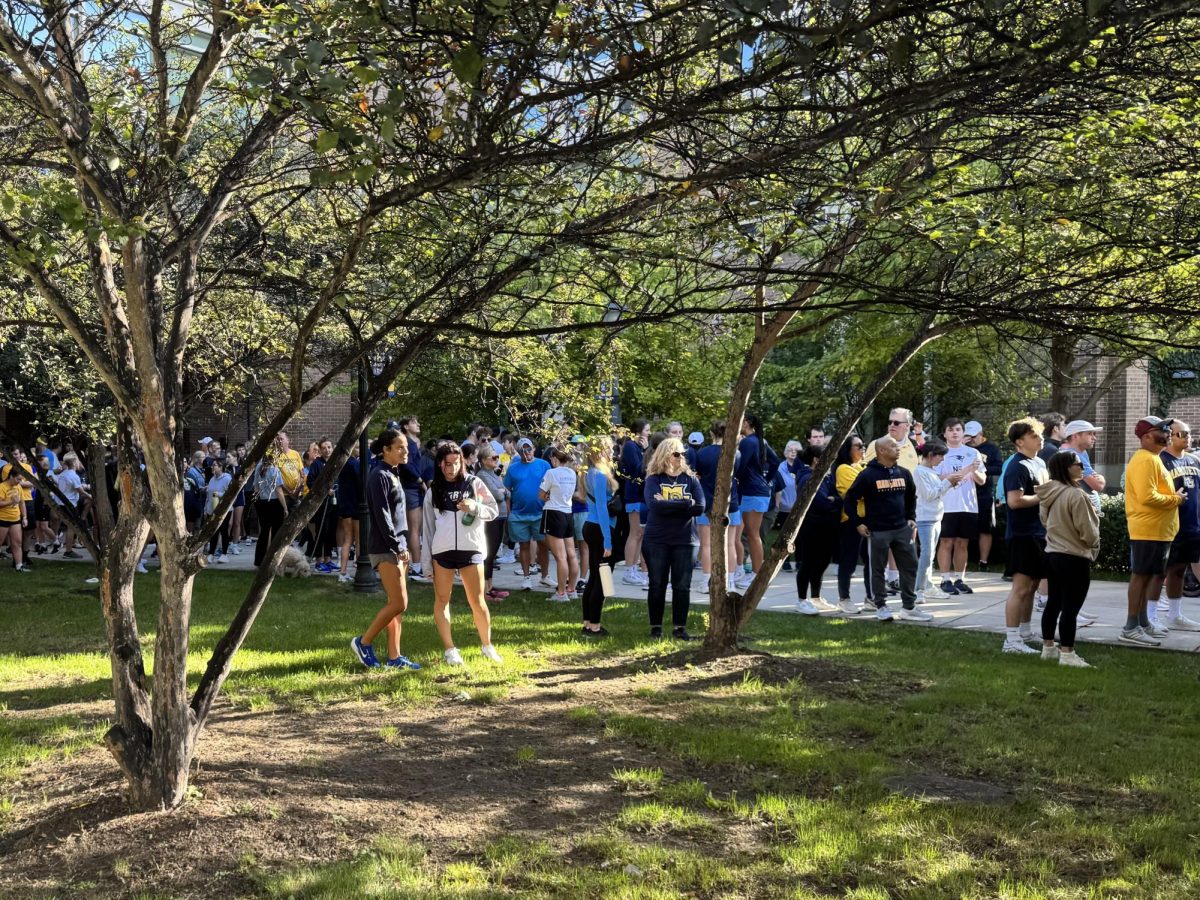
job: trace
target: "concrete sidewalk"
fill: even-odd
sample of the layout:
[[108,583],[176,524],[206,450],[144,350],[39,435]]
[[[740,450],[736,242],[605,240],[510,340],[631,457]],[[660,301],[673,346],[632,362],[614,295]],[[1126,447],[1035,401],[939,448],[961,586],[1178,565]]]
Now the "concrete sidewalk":
[[[920,607],[934,616],[933,621],[925,623],[895,621],[900,626],[935,627],[1004,634],[1004,606],[1010,585],[997,573],[969,573],[968,582],[975,593],[925,603]],[[1098,618],[1094,625],[1079,629],[1077,639],[1080,643],[1119,644],[1118,635],[1125,620],[1126,586],[1124,582],[1093,581],[1084,610]],[[758,608],[764,610],[797,614],[794,573],[781,571],[772,582]],[[1173,632],[1162,640],[1161,649],[1200,653],[1200,632]],[[242,548],[242,554],[228,556],[224,564],[211,566],[215,570],[247,571],[253,568],[253,544]],[[494,578],[495,587],[519,592],[522,579],[516,565],[500,566]],[[621,598],[638,600],[646,598],[646,591],[640,587],[622,583],[623,565],[614,572],[616,595]],[[692,605],[705,606],[709,601],[708,595],[700,593],[701,573],[697,568],[693,576]],[[822,595],[828,600],[837,600],[835,569],[830,568],[823,583]],[[1184,614],[1200,621],[1200,599],[1184,598]],[[851,598],[860,604],[865,596],[860,571],[852,583]],[[313,577],[328,578],[334,587],[350,592],[353,585],[336,583],[336,575],[317,575]],[[57,556],[32,556],[34,567],[40,560],[72,562]],[[877,623],[871,615],[859,615],[852,618],[874,627]],[[898,597],[891,597],[888,606],[895,611],[901,607]],[[539,584],[535,576],[534,591],[549,593],[551,589]],[[1035,634],[1039,633],[1039,616],[1035,611],[1033,624]],[[152,559],[148,564],[153,572],[158,561]],[[77,561],[90,565],[90,561],[85,558]],[[355,567],[351,564],[348,572],[353,575]],[[826,613],[835,617],[841,613]]]

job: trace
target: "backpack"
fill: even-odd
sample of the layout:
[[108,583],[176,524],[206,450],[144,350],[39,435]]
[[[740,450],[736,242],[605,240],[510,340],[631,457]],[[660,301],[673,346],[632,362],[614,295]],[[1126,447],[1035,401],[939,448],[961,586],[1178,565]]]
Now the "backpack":
[[281,485],[281,476],[271,477],[270,473],[272,467],[265,467],[261,461],[256,468],[254,482],[255,495],[258,500],[269,501],[275,497],[276,489]]

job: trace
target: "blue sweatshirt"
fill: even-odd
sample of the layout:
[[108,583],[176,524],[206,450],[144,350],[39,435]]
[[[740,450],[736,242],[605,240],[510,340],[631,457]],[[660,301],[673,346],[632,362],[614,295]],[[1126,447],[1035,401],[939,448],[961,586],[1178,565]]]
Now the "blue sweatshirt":
[[670,546],[691,545],[691,520],[703,512],[705,502],[703,489],[698,479],[685,473],[675,476],[663,474],[647,476],[643,496],[647,509],[645,529],[643,535],[643,544]]
[[[845,496],[844,508],[853,529],[865,523],[870,531],[889,531],[904,528],[908,521],[915,521],[916,511],[916,495],[915,482],[910,471],[899,465],[886,467],[873,458],[858,475]],[[858,502],[864,500],[865,514],[860,518],[858,514]]]
[[[715,495],[717,468],[722,449],[721,445],[710,445],[700,448],[697,454],[697,462],[695,470],[700,480],[705,499],[705,516],[711,515],[712,502]],[[740,508],[740,494],[736,479],[732,479],[730,487],[730,494],[729,513],[737,512]],[[735,449],[735,461],[734,466],[735,472],[739,460],[738,451]]]
[[624,499],[627,503],[640,503],[643,499],[643,465],[644,449],[635,440],[631,439],[626,441],[622,449],[619,467],[619,472],[624,485],[623,493]]
[[394,469],[381,464],[370,473],[367,488],[367,495],[370,518],[368,554],[398,553],[402,550],[407,550],[407,522],[404,489],[398,469]]
[[1176,490],[1182,488],[1187,491],[1187,498],[1179,508],[1179,530],[1176,539],[1185,536],[1192,540],[1200,534],[1200,476],[1200,458],[1190,453],[1185,453],[1178,459],[1165,450],[1159,454],[1172,480]]
[[422,460],[423,456],[419,442],[409,436],[405,436],[408,447],[408,461],[401,465],[398,470],[399,476],[404,487],[409,490],[417,490],[423,487],[422,480]]
[[734,471],[734,476],[738,482],[741,495],[748,497],[771,496],[771,488],[763,473],[760,441],[756,435],[751,434],[743,437],[738,446],[740,459]]
[[611,522],[608,512],[607,505],[612,493],[609,489],[608,480],[604,472],[599,469],[593,468],[588,471],[585,482],[587,497],[587,514],[586,521],[598,525],[603,537],[603,545],[606,550],[612,551],[612,541]]

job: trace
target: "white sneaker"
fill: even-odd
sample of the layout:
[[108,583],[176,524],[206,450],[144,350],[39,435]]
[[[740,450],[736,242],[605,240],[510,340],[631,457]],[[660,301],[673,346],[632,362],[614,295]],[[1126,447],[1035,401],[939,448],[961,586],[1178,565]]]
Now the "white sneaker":
[[1060,648],[1055,645],[1044,645],[1041,651],[1041,659],[1048,661],[1059,661],[1061,654]]
[[444,652],[444,660],[446,664],[453,666],[460,666],[464,664],[460,651],[456,648],[450,648]]
[[532,586],[532,578],[529,574],[523,577],[521,588],[522,590],[527,591],[531,590]]
[[503,659],[502,658],[495,649],[493,645],[489,644],[481,647],[481,655],[486,659],[495,663],[502,663]]
[[1059,654],[1058,660],[1059,666],[1090,668],[1091,666],[1073,651],[1069,652],[1064,651]]
[[700,584],[698,588],[699,593],[704,594],[708,594],[710,591],[711,574],[704,574],[702,576]]
[[921,592],[920,596],[927,600],[937,600],[948,599],[951,595],[935,585],[931,584]]
[[1002,647],[1002,652],[1014,654],[1030,654],[1037,655],[1039,651],[1020,640],[1013,641],[1006,638]]
[[821,613],[813,603],[806,599],[804,600],[798,601],[797,610],[800,614],[808,616],[816,616]]
[[890,609],[886,605],[880,607],[875,610],[875,615],[878,620],[882,622],[891,622],[893,619],[893,615]]
[[878,609],[872,601],[866,600],[859,607],[859,612],[863,614],[874,614]]
[[215,562],[218,564],[226,564],[228,560],[225,555],[217,556]]
[[812,604],[821,612],[831,612],[836,611],[840,608],[835,604],[831,603],[822,597],[818,596],[811,599]]
[[353,576],[348,573],[341,573],[338,577],[338,583],[351,583],[355,580]]
[[1152,621],[1148,627],[1144,627],[1143,630],[1152,637],[1157,638],[1167,637],[1169,634],[1169,629],[1166,625],[1156,621]]
[[561,603],[568,603],[570,600],[567,594],[555,592],[547,598],[552,602]]
[[740,590],[744,590],[752,584],[756,576],[754,572],[744,572],[735,579],[735,585]]
[[1098,617],[1080,611],[1077,615],[1076,623],[1078,628],[1088,627],[1095,624],[1098,620]]
[[206,557],[206,561],[209,565],[214,563],[214,556],[210,554]]
[[1044,611],[1047,599],[1045,595],[1035,592],[1034,607],[1037,612],[1040,612]]
[[1167,621],[1168,627],[1172,630],[1190,632],[1195,632],[1200,631],[1200,623],[1181,615]]
[[570,602],[574,602],[579,599],[579,595],[576,592],[572,591],[567,593],[567,600]]
[[840,599],[837,608],[842,614],[851,616],[859,614],[859,608],[851,599]]
[[1122,629],[1118,637],[1119,641],[1136,646],[1155,647],[1160,646],[1160,641],[1156,640],[1145,632],[1140,626],[1132,629]]
[[933,615],[922,610],[902,608],[896,616],[900,619],[906,621],[928,622],[934,619]]
[[148,574],[149,571],[145,565],[144,561],[139,561],[136,569],[137,573],[144,574]]
[[541,568],[539,564],[533,563],[530,568],[529,573],[532,574],[537,574],[541,572]]
[[621,579],[623,584],[632,585],[636,586],[641,584],[641,576],[639,571],[635,568],[627,568]]

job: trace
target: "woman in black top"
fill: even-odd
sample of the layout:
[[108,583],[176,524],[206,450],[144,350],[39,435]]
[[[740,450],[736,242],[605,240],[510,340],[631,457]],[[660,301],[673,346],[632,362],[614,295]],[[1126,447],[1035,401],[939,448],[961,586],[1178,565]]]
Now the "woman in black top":
[[369,667],[380,667],[371,644],[382,630],[387,629],[388,658],[386,663],[388,667],[417,670],[423,667],[400,654],[401,623],[408,601],[404,570],[410,559],[407,543],[407,520],[404,488],[398,470],[408,459],[408,444],[403,435],[393,429],[384,429],[371,446],[371,452],[380,457],[380,463],[369,476],[367,494],[370,522],[368,549],[371,564],[378,571],[387,596],[387,602],[364,633],[351,641],[351,646],[360,662]]
[[691,640],[686,628],[692,573],[692,519],[704,512],[704,493],[699,481],[686,465],[686,452],[681,440],[668,438],[660,443],[648,465],[644,493],[647,516],[642,541],[642,554],[648,569],[648,605],[652,637],[661,637],[667,583],[670,578],[673,592],[672,601],[673,638]]

